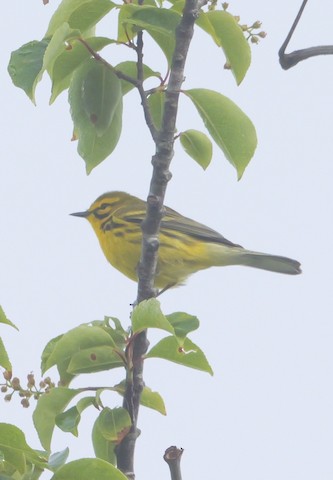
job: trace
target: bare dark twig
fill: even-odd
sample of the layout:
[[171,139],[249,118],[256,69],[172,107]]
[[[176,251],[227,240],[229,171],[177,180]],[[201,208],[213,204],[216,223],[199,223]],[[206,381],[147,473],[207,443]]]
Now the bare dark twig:
[[294,66],[301,61],[309,58],[315,56],[322,55],[326,55],[333,54],[333,46],[317,46],[299,50],[286,54],[285,51],[289,43],[294,32],[301,17],[308,0],[303,0],[302,4],[293,24],[288,34],[279,51],[279,61],[282,68],[286,70]]

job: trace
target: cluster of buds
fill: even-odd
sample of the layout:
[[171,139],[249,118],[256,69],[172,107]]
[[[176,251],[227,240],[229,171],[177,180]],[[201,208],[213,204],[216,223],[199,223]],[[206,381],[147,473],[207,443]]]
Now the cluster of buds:
[[243,31],[248,33],[247,40],[251,40],[251,43],[255,44],[259,43],[259,41],[267,36],[266,32],[262,31],[257,31],[261,28],[262,24],[259,20],[256,20],[251,26],[245,25],[240,25]]
[[[257,31],[261,28],[262,24],[259,20],[258,20],[253,23],[253,24],[249,26],[245,24],[240,24],[241,29],[248,34],[247,38],[251,43],[255,44],[259,43],[259,41],[267,36],[266,32],[262,31]],[[227,10],[229,6],[228,2],[223,2],[222,5],[223,10]],[[240,21],[240,17],[238,16],[233,16],[237,23],[241,22]]]
[[12,372],[8,371],[4,371],[3,375],[5,382],[0,384],[0,391],[5,394],[4,399],[5,401],[10,402],[12,398],[16,391],[21,400],[21,404],[24,408],[28,408],[30,405],[30,398],[34,398],[36,401],[43,394],[47,393],[47,392],[56,385],[51,381],[50,377],[46,377],[46,378],[40,381],[37,387],[34,375],[31,373],[27,375],[27,381],[26,388],[22,388],[20,378],[12,376]]

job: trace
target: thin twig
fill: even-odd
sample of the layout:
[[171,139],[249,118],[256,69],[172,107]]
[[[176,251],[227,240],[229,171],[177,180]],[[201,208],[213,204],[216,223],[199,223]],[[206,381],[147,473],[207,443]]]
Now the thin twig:
[[293,24],[289,32],[278,53],[279,55],[279,61],[282,68],[286,70],[294,66],[301,61],[315,56],[322,55],[328,55],[333,54],[333,46],[317,46],[299,50],[294,51],[290,53],[286,54],[285,51],[298,24],[308,0],[303,0],[302,4]]
[[154,125],[148,104],[147,99],[147,95],[143,87],[144,76],[143,67],[143,31],[138,32],[137,49],[136,48],[137,54],[137,88],[140,96],[144,114],[145,120],[154,141],[155,143],[157,140],[157,130]]
[[136,87],[138,87],[138,80],[134,78],[129,76],[118,70],[109,63],[100,55],[90,47],[90,45],[83,39],[78,37],[78,41],[80,41],[94,58],[102,63],[107,67],[111,69],[117,76],[118,78],[126,81],[132,84]]

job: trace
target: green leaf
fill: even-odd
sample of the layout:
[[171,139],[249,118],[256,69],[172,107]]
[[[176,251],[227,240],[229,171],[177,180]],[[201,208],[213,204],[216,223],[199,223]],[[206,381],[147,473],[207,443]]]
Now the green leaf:
[[39,399],[35,410],[33,414],[33,421],[43,448],[44,448],[49,452],[54,428],[56,424],[56,416],[62,413],[72,399],[82,391],[78,390],[70,389],[63,387],[54,387],[46,394],[42,395]]
[[227,61],[230,66],[237,83],[239,85],[242,81],[251,63],[251,50],[242,30],[233,15],[225,11],[216,11],[201,12],[199,17],[196,23],[212,36],[212,37],[217,44],[222,47]]
[[175,336],[179,339],[183,340],[189,333],[199,328],[199,321],[197,317],[188,314],[184,312],[175,312],[166,316],[173,327],[175,332]]
[[163,115],[164,109],[165,93],[162,91],[157,91],[149,95],[149,96],[147,100],[150,111],[154,125],[157,130],[160,130],[162,122]]
[[163,314],[160,307],[160,302],[154,298],[150,298],[152,299],[141,301],[134,309],[132,313],[132,326],[133,334],[144,330],[148,328],[156,328],[165,330],[171,333],[174,333],[173,327],[170,324],[167,319]]
[[177,27],[181,19],[181,15],[178,13],[169,9],[161,8],[150,6],[139,6],[141,7],[132,8],[133,12],[131,17],[127,18],[126,22],[129,23],[134,24],[148,31],[158,32],[164,34],[174,34]]
[[[162,50],[166,57],[169,65],[171,64],[173,54],[175,46],[175,31],[180,21],[181,17],[177,12],[169,9],[153,7],[154,6],[138,6],[131,4],[123,6],[121,10],[121,17],[119,21],[126,29],[126,25],[133,25],[139,28],[146,30],[159,46]],[[125,33],[120,26],[118,37],[118,41],[128,41],[124,39]],[[133,36],[136,30],[132,28],[131,32]]]
[[71,433],[77,437],[78,435],[78,431],[77,427],[81,419],[81,416],[76,406],[74,406],[56,416],[56,423],[57,427],[61,429],[62,431]]
[[[91,59],[83,64],[74,72],[69,89],[69,101],[71,108],[71,113],[74,124],[74,130],[79,139],[78,150],[79,154],[86,161],[86,169],[88,174],[112,152],[116,146],[120,136],[122,124],[122,102],[121,85],[119,80],[113,72],[107,68],[101,62]],[[106,83],[111,87],[108,90],[102,86],[102,91],[93,95],[93,79],[95,76],[96,70],[100,70],[97,76],[102,84],[106,76],[107,79]],[[105,99],[106,105],[101,103]],[[98,64],[102,64],[102,68]],[[108,70],[108,74],[104,71]]]
[[107,439],[102,435],[101,428],[99,424],[99,418],[97,418],[94,424],[92,431],[92,441],[94,450],[96,457],[106,461],[116,466],[117,461],[116,456],[114,449],[115,449],[115,444]]
[[49,343],[46,348],[47,348],[48,353],[43,352],[43,373],[54,365],[56,365],[60,374],[62,384],[66,384],[66,382],[73,378],[73,375],[68,374],[68,369],[72,359],[82,351],[86,351],[88,348],[92,350],[98,347],[104,346],[114,348],[114,343],[111,337],[102,328],[93,326],[82,325],[73,329]]
[[32,41],[24,45],[12,53],[8,67],[8,72],[15,86],[24,90],[27,95],[35,105],[35,92],[36,86],[41,77],[40,76],[41,71],[42,71],[44,55],[49,42],[49,40],[45,39],[41,41]]
[[49,468],[54,472],[64,465],[68,457],[69,453],[69,449],[67,448],[59,452],[55,452],[54,454],[50,455],[48,463],[48,468]]
[[55,348],[60,339],[64,336],[62,334],[50,340],[45,347],[42,353],[41,360],[41,369],[42,373],[45,373],[48,368],[49,360],[49,359]]
[[41,79],[45,70],[51,71],[54,63],[66,47],[66,40],[71,39],[78,36],[80,32],[71,28],[68,23],[63,23],[54,33],[51,39],[44,40],[41,42],[31,42],[25,45],[12,54],[8,69],[14,83],[25,91],[31,100],[35,103],[35,91],[37,84]]
[[180,142],[187,154],[193,158],[204,170],[207,168],[211,161],[212,155],[212,144],[209,138],[203,133],[199,131],[191,129],[181,133],[180,138]]
[[69,24],[71,28],[78,29],[82,32],[85,32],[95,25],[112,9],[116,6],[112,1],[108,0],[63,0],[51,18],[45,37],[51,37],[58,28],[65,22]]
[[[116,347],[121,350],[126,346],[129,334],[122,326],[118,318],[105,316],[103,321],[94,321],[90,323],[93,325],[97,325],[101,327],[105,332],[109,334]],[[113,325],[112,327],[111,322]]]
[[[51,105],[60,93],[69,87],[73,72],[85,61],[90,58],[91,54],[83,44],[78,40],[74,40],[66,47],[64,47],[63,52],[56,58],[51,71],[49,71],[52,81],[52,94],[50,100]],[[116,41],[105,37],[92,37],[84,40],[96,53],[106,46],[115,42]]]
[[82,78],[81,97],[84,110],[87,118],[95,129],[98,137],[101,137],[108,129],[112,121],[118,105],[122,98],[121,84],[120,81],[110,68],[100,61],[91,59],[85,62],[84,74]]
[[12,366],[10,361],[5,347],[1,337],[0,338],[0,366],[4,368],[4,369],[8,371],[12,371]]
[[[131,61],[126,61],[120,63],[114,67],[115,70],[120,72],[134,79],[138,78],[137,77],[137,62]],[[159,72],[154,72],[151,68],[144,64],[143,65],[143,80],[152,77],[156,77],[160,78],[161,76]],[[125,80],[121,80],[122,95],[124,95],[130,91],[134,88],[133,84]]]
[[[166,410],[165,405],[163,399],[159,393],[152,391],[149,387],[145,386],[143,389],[140,399],[140,404],[146,407],[157,411],[163,415],[166,415]],[[116,391],[121,395],[124,396],[125,390],[125,381],[121,382],[112,389]]]
[[85,480],[127,480],[127,477],[122,472],[106,461],[96,458],[85,458],[69,462],[58,470],[50,480],[78,480],[76,479]]
[[117,40],[119,43],[123,43],[127,44],[129,40],[131,40],[136,36],[138,29],[133,25],[127,24],[127,19],[130,19],[136,9],[141,7],[135,6],[134,2],[129,4],[124,4],[119,6],[118,23],[118,27]]
[[213,372],[204,354],[199,347],[192,342],[186,337],[181,347],[175,336],[171,336],[163,339],[159,342],[146,354],[146,358],[161,358],[192,368],[207,372],[213,376]]
[[95,454],[100,458],[114,464],[116,463],[115,448],[123,439],[127,434],[131,427],[131,420],[127,411],[123,408],[117,408],[111,409],[107,407],[102,410],[96,421],[93,428],[93,432],[92,436]]
[[93,346],[75,353],[72,357],[67,369],[70,374],[75,375],[86,373],[90,373],[107,370],[115,368],[124,367],[124,363],[118,354],[114,347],[107,346]]
[[4,423],[0,423],[0,451],[4,460],[22,474],[26,472],[26,461],[46,466],[46,458],[40,455],[27,444],[24,433],[20,429],[13,425]]
[[57,58],[63,51],[66,46],[66,41],[79,36],[80,32],[71,28],[68,23],[63,23],[54,33],[48,45],[44,55],[43,62],[43,67],[40,73],[40,77],[45,70],[51,70],[54,63]]
[[8,319],[4,311],[0,305],[0,323],[2,323],[11,326],[17,330],[19,330],[17,326]]
[[238,175],[239,180],[242,176],[245,169],[253,155],[257,145],[256,131],[251,121],[239,107],[228,98],[215,91],[204,89],[192,89],[183,92],[190,98],[201,116],[208,131],[217,144],[222,150],[229,161],[235,168]]
[[86,170],[87,174],[90,174],[92,170],[110,155],[118,144],[122,128],[122,114],[123,104],[120,102],[115,112],[115,114],[110,126],[103,136],[98,137],[94,130],[89,128],[85,128],[81,129],[81,134],[79,134],[78,153],[84,160],[86,164]]
[[87,408],[91,406],[96,406],[96,401],[95,397],[84,397],[78,401],[77,405],[72,407],[66,411],[61,413],[56,416],[56,424],[62,431],[71,433],[75,436],[78,436],[78,431],[77,427],[81,419],[81,413]]
[[107,407],[102,410],[99,416],[99,424],[100,430],[105,439],[115,444],[115,446],[119,444],[127,434],[131,427],[131,419],[127,410],[121,407],[111,409]]

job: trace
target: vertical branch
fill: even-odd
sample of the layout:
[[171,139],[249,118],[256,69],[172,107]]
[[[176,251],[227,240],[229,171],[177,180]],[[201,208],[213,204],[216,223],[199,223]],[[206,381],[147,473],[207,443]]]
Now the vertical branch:
[[[182,18],[176,30],[176,43],[171,66],[169,83],[165,93],[164,112],[160,131],[153,136],[155,143],[155,154],[152,159],[153,171],[147,203],[147,213],[142,225],[142,251],[138,271],[139,282],[138,287],[137,303],[155,296],[154,279],[156,268],[159,243],[158,235],[163,213],[163,205],[167,184],[171,177],[169,167],[172,159],[180,90],[184,79],[184,70],[189,47],[193,34],[194,24],[199,12],[199,0],[186,0]],[[128,380],[124,397],[124,406],[129,412],[132,419],[132,427],[129,433],[117,448],[117,460],[118,468],[124,472],[130,480],[134,480],[134,453],[136,440],[139,434],[137,422],[141,393],[144,385],[143,378],[143,357],[148,347],[147,332],[143,332],[133,338],[128,350],[131,355],[132,367],[132,374]],[[140,62],[142,66],[142,52],[138,51],[138,74],[140,77]],[[138,39],[138,48],[142,43],[142,33]]]
[[169,167],[172,159],[180,90],[184,79],[184,70],[189,47],[193,34],[194,24],[199,12],[198,0],[187,0],[184,9],[181,21],[176,30],[176,44],[171,67],[169,82],[165,94],[164,110],[161,128],[155,143],[156,147],[155,154],[152,159],[153,171],[147,203],[147,213],[142,225],[143,236],[142,251],[139,267],[138,301],[155,296],[154,285],[154,277],[157,263],[158,235],[163,212],[163,205],[167,184],[171,177]]

